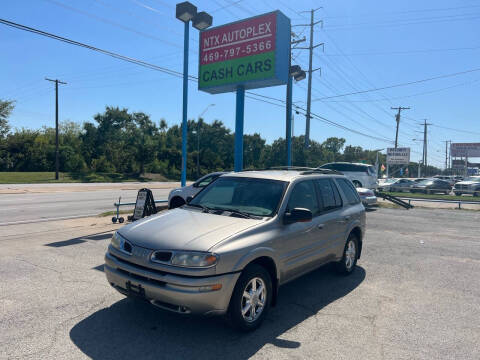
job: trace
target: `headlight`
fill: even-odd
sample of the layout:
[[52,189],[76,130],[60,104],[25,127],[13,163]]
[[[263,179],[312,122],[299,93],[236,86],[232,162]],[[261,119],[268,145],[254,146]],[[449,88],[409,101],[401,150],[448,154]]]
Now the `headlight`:
[[210,267],[216,264],[218,259],[218,256],[212,253],[198,252],[175,252],[171,260],[171,264],[176,266],[189,267]]
[[115,232],[112,237],[111,241],[111,245],[115,248],[129,255],[131,255],[132,249],[132,247],[130,243],[117,232]]

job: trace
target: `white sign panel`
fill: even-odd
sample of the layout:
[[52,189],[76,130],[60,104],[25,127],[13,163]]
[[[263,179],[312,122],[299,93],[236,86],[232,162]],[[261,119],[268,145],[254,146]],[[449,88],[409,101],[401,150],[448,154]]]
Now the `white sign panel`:
[[387,148],[387,164],[394,165],[396,165],[409,164],[410,160],[410,148]]
[[454,157],[480,157],[480,143],[453,143],[452,142],[450,152],[451,150],[451,156]]
[[141,219],[143,216],[147,193],[146,191],[139,191],[137,197],[137,199],[134,211],[134,219]]

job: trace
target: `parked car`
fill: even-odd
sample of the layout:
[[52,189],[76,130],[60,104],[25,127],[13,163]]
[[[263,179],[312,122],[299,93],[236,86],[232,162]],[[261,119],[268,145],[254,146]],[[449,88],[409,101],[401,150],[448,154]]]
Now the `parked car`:
[[243,330],[253,330],[260,325],[268,310],[276,302],[279,286],[317,268],[323,264],[334,261],[339,271],[345,274],[352,273],[361,254],[365,231],[365,209],[354,186],[345,176],[326,171],[276,171],[270,170],[232,173],[220,176],[184,206],[145,218],[120,228],[113,236],[105,256],[104,270],[109,284],[122,294],[147,300],[157,307],[179,313],[213,315],[229,314],[232,324]]
[[375,205],[377,202],[377,198],[373,190],[364,188],[356,188],[362,202],[365,207],[372,206],[370,205]]
[[325,169],[329,169],[338,171],[342,173],[351,180],[355,187],[360,187],[372,189],[376,189],[377,185],[377,173],[374,166],[366,164],[358,163],[337,162],[333,163],[328,163],[320,166],[319,168]]
[[411,187],[415,184],[415,182],[409,179],[399,178],[401,179],[388,179],[382,184],[378,185],[378,189],[382,191],[403,192],[409,192]]
[[188,186],[177,188],[173,190],[169,193],[168,200],[168,208],[171,209],[179,207],[185,204],[188,197],[193,197],[194,196],[205,187],[215,180],[220,176],[227,172],[215,172],[206,175],[202,177],[192,184]]
[[453,177],[452,176],[440,175],[434,175],[433,178],[442,180],[448,182],[452,187],[455,183],[455,181]]
[[474,196],[480,196],[480,176],[470,176],[472,177],[467,177],[465,180],[458,182],[454,185],[453,191],[455,195],[459,196],[463,194],[471,194]]
[[417,183],[410,188],[411,193],[423,193],[427,194],[442,193],[448,195],[451,191],[451,185],[443,180],[433,178],[431,179],[427,179]]

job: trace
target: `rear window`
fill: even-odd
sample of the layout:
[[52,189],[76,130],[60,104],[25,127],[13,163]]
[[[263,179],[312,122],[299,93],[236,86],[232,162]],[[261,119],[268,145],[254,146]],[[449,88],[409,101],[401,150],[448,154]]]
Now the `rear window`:
[[358,193],[351,182],[348,180],[342,178],[338,178],[337,181],[344,194],[346,197],[349,204],[356,204],[360,202],[360,199]]

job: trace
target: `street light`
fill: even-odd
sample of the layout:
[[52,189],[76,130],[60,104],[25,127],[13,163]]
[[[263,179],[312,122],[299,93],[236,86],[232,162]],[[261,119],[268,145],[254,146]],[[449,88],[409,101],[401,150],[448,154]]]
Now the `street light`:
[[199,116],[198,115],[197,129],[192,131],[192,134],[197,135],[197,180],[199,177],[199,168],[200,170],[199,163],[199,146],[200,126],[200,120],[205,113],[207,112],[210,107],[215,106],[215,104],[209,104]]
[[291,150],[292,116],[292,79],[295,79],[296,81],[300,81],[306,78],[306,74],[299,65],[291,65],[289,69],[289,73],[287,85],[286,104],[286,146],[287,162],[287,166],[291,166]]
[[187,1],[176,4],[176,18],[183,22],[184,22],[184,55],[183,78],[183,99],[182,122],[182,159],[181,182],[182,187],[186,186],[187,148],[187,117],[188,95],[188,62],[189,40],[189,24],[191,20],[194,27],[199,30],[203,30],[211,26],[213,20],[212,16],[205,12],[201,12],[197,13],[197,7]]

